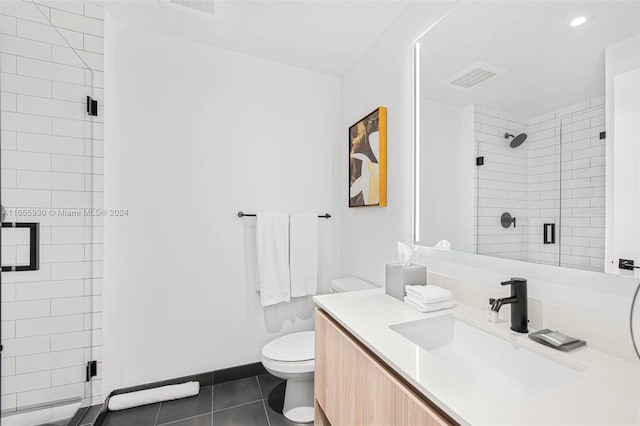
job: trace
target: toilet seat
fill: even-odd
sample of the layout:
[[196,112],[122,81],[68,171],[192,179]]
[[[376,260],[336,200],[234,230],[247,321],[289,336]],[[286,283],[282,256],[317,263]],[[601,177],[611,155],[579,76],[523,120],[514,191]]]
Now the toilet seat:
[[262,354],[262,361],[265,368],[283,373],[309,373],[314,371],[315,359],[315,335],[313,331],[307,332],[300,332],[282,336],[270,342],[263,347]]
[[294,362],[283,362],[269,359],[263,356],[262,358],[262,362],[265,368],[268,370],[286,374],[290,374],[313,373],[315,366],[315,361],[311,360]]
[[262,357],[270,360],[282,363],[297,362],[313,360],[315,356],[315,333],[312,331],[294,333],[282,336],[266,344],[262,350]]

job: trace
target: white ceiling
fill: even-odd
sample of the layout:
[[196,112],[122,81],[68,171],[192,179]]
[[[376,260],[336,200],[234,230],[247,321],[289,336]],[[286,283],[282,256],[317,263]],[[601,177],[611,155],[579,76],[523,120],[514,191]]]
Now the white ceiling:
[[170,5],[162,4],[157,0],[135,1],[106,1],[105,5],[114,19],[137,27],[169,34],[218,47],[328,73],[339,74],[348,68],[406,7],[408,1],[381,1],[377,0],[339,1],[310,1],[228,0],[216,2],[216,14],[212,18]]
[[[619,2],[613,1],[549,1],[545,2],[477,2],[461,4],[435,27],[421,38],[421,89],[423,97],[456,105],[481,104],[526,118],[538,115],[595,97],[604,95],[604,48],[640,32],[640,1]],[[442,83],[449,77],[479,61],[501,68],[507,71],[483,84],[467,91],[453,88]],[[572,18],[581,15],[589,16],[589,20],[582,26],[573,28],[568,25]]]

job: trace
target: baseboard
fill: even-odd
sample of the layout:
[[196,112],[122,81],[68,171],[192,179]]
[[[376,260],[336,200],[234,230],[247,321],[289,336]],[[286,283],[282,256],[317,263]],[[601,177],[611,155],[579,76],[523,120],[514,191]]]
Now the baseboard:
[[267,372],[261,362],[254,363],[213,371],[214,380],[214,383],[217,384],[263,374]]
[[178,384],[190,381],[198,381],[201,387],[240,379],[266,373],[264,366],[259,362],[247,364],[223,369],[175,378],[128,387],[114,390],[108,394],[93,425],[96,426],[101,426],[103,423],[108,411],[108,403],[110,398],[115,395],[143,390],[167,385]]

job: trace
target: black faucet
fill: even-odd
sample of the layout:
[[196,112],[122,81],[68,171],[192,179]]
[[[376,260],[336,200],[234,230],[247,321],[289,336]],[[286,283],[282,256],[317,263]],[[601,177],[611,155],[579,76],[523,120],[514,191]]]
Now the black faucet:
[[512,278],[509,281],[501,282],[501,285],[511,285],[511,296],[507,298],[497,299],[490,299],[491,309],[493,311],[498,312],[503,305],[507,304],[511,304],[511,330],[521,333],[528,333],[528,314],[527,291],[527,280],[523,278]]

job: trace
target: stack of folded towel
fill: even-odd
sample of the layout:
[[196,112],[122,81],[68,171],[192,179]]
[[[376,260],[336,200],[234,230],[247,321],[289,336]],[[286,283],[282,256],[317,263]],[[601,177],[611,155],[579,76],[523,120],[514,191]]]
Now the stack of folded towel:
[[406,295],[404,298],[404,302],[412,308],[421,312],[431,312],[454,307],[453,294],[451,291],[434,285],[408,285],[405,287]]

